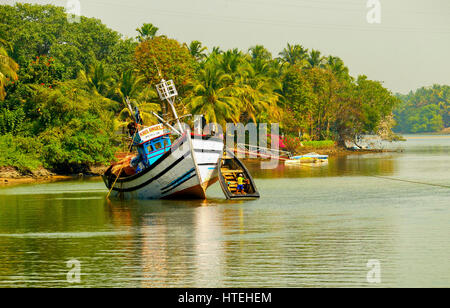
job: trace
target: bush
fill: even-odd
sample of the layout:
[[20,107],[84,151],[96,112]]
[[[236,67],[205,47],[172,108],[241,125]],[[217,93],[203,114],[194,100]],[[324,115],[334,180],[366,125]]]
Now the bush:
[[6,108],[0,108],[0,134],[4,134],[9,133],[16,134],[17,132],[21,130],[21,126],[25,118],[25,114],[23,110],[23,109],[20,108],[15,110],[10,110]]
[[42,145],[36,138],[24,137],[14,137],[10,134],[6,135],[0,136],[0,166],[11,166],[17,168],[22,173],[28,173],[43,165],[42,164],[39,158]]
[[42,153],[42,157],[46,167],[58,172],[67,173],[75,173],[87,171],[88,167],[93,164],[100,163],[106,163],[113,159],[115,148],[112,143],[113,138],[106,129],[104,122],[95,116],[87,114],[79,119],[73,119],[63,127],[56,127],[41,134],[42,141],[44,145]]
[[302,147],[300,139],[297,137],[286,136],[283,140],[283,142],[285,146],[285,150],[286,150],[292,153],[297,153],[301,148]]

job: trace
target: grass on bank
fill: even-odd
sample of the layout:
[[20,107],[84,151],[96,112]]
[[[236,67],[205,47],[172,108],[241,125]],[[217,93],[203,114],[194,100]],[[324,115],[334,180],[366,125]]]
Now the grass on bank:
[[335,142],[332,140],[324,140],[320,141],[303,141],[302,143],[304,147],[316,148],[317,149],[330,148],[335,146]]

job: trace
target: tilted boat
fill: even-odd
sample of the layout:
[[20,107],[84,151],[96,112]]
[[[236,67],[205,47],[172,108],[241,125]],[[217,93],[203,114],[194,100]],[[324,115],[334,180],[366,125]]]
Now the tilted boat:
[[[134,145],[139,147],[139,154],[132,158],[133,161],[140,157],[140,162],[134,170],[126,160],[120,168],[117,164],[111,165],[103,175],[103,179],[112,196],[122,199],[150,199],[173,198],[187,198],[206,199],[206,189],[218,180],[218,167],[223,155],[224,146],[223,139],[212,136],[191,134],[188,130],[183,129],[173,104],[173,97],[178,95],[173,81],[163,81],[156,86],[161,100],[167,100],[178,124],[178,130],[160,118],[163,123],[153,126],[141,128],[135,135],[140,142]],[[168,132],[164,128],[163,124],[167,126],[180,136],[172,143]],[[136,122],[139,122],[139,115],[136,115]]]

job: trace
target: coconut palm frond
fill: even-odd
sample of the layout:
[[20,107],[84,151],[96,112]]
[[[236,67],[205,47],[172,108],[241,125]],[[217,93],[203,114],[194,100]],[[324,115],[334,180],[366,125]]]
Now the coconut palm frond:
[[[20,66],[11,58],[9,56],[5,48],[0,47],[0,100],[4,100],[6,96],[6,87],[8,79],[16,81],[18,78],[17,72]],[[4,40],[1,41],[4,42]]]

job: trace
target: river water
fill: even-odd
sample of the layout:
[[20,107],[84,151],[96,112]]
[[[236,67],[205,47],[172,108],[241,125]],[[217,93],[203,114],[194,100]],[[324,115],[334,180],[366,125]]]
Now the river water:
[[[94,287],[377,287],[450,287],[450,136],[408,136],[408,141],[394,146],[404,148],[403,152],[347,156],[331,159],[327,166],[315,167],[280,166],[276,169],[261,171],[257,162],[249,164],[262,197],[254,202],[226,201],[218,185],[210,188],[208,201],[137,201],[125,203],[105,200],[106,190],[99,178],[0,188],[0,287]],[[79,261],[80,283],[72,284],[67,279],[69,260]],[[369,259],[375,266],[368,268]]]

